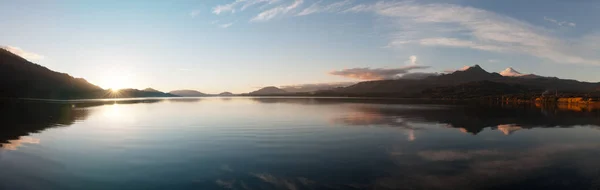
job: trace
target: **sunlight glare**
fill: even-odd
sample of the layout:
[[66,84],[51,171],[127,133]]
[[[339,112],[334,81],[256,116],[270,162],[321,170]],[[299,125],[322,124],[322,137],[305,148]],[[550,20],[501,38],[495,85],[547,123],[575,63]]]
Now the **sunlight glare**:
[[122,89],[129,88],[133,88],[133,75],[131,74],[125,73],[123,72],[113,71],[104,75],[104,76],[102,80],[103,81],[98,84],[103,88],[112,90],[112,92],[117,92]]

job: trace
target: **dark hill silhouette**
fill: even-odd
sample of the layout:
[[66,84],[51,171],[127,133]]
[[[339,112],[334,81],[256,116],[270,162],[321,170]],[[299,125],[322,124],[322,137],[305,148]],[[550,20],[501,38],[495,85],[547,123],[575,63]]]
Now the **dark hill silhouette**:
[[169,92],[171,94],[183,97],[198,97],[209,96],[211,95],[207,94],[194,90],[177,90]]
[[31,62],[0,47],[0,90],[0,97],[7,98],[25,98],[48,99],[81,99],[104,98],[122,98],[145,97],[174,97],[175,95],[161,92],[152,88],[148,88],[143,90],[131,89],[122,89],[117,92],[110,90],[105,90],[88,82],[84,79],[80,78],[75,78],[67,74],[53,71],[47,68]]
[[498,80],[504,77],[497,73],[489,73],[482,68],[478,65],[475,65],[465,70],[461,71],[456,71],[452,73],[438,76],[433,76],[423,79],[431,83],[437,83],[446,85],[459,84],[470,82],[488,80]]
[[329,92],[335,94],[335,93],[359,96],[389,96],[412,97],[417,97],[423,91],[427,89],[446,86],[450,86],[470,82],[486,80],[493,80],[501,78],[503,77],[496,73],[488,73],[479,66],[475,65],[463,71],[457,71],[450,74],[446,74],[437,76],[430,76],[421,80],[407,79],[386,80],[361,82],[351,86],[343,88],[339,88]]
[[288,92],[286,91],[273,86],[268,86],[270,87],[265,87],[260,89],[256,91],[250,92],[249,95],[278,95],[285,94]]
[[0,93],[0,97],[38,98],[53,99],[93,98],[96,94],[103,94],[103,89],[86,81],[85,79],[75,78],[67,74],[53,71],[45,67],[35,64],[4,49],[0,48],[0,89],[4,89]]
[[218,96],[233,96],[236,95],[230,92],[221,92],[223,93],[219,93]]
[[462,99],[469,99],[487,97],[494,97],[498,95],[512,95],[519,98],[532,97],[539,95],[545,91],[544,89],[523,85],[515,84],[494,82],[486,80],[482,81],[469,82],[462,84],[451,86],[438,87],[434,88],[427,89],[422,92],[422,97],[433,98]]

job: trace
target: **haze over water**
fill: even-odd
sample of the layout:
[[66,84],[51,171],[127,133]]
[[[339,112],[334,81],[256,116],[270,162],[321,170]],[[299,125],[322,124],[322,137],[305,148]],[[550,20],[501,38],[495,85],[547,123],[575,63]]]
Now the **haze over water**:
[[314,98],[207,98],[195,99],[173,99],[75,102],[2,102],[0,109],[0,140],[3,144],[0,150],[0,189],[348,189],[596,189],[600,187],[600,111],[595,109],[572,107],[517,106],[451,105],[427,102],[417,103],[397,100]]

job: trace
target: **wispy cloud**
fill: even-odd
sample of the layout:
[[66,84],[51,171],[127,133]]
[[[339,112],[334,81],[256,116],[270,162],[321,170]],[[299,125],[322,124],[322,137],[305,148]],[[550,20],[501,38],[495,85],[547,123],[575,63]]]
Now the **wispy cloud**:
[[345,6],[350,5],[351,1],[349,0],[343,0],[345,1],[335,2],[328,5],[321,5],[322,1],[313,4],[299,13],[298,12],[298,16],[303,16],[316,13],[325,12],[338,12],[342,10]]
[[[578,46],[570,41],[565,41],[551,35],[552,33],[528,23],[481,9],[450,4],[420,4],[413,1],[406,1],[402,2],[380,2],[368,5],[357,5],[341,12],[372,12],[378,15],[389,19],[392,23],[391,27],[397,27],[397,34],[392,35],[390,47],[411,45],[416,44],[424,46],[441,46],[457,48],[465,48],[504,53],[519,53],[526,54],[560,63],[591,64],[600,64],[600,58],[584,57],[578,53],[567,50],[567,46]],[[454,37],[461,36],[461,38]]]
[[371,5],[363,4],[359,4],[345,10],[341,11],[343,13],[351,13],[366,12],[372,10],[372,6]]
[[486,61],[489,61],[487,62],[494,63],[498,63],[499,61],[494,59],[490,59]]
[[424,46],[440,46],[453,47],[468,48],[489,51],[501,52],[505,49],[499,46],[493,45],[487,45],[478,43],[473,41],[457,39],[458,38],[427,38],[423,39],[415,40],[395,39],[391,43],[392,46],[398,45],[409,44],[418,44]]
[[559,26],[563,26],[576,27],[576,23],[565,21],[559,21],[555,19],[547,17],[544,17],[544,20],[555,24]]
[[278,6],[262,12],[250,20],[253,22],[267,21],[272,19],[278,16],[284,15],[297,8],[303,3],[303,0],[295,0],[292,4],[287,6],[283,5]]
[[31,61],[35,61],[39,60],[44,59],[44,56],[32,52],[28,52],[18,47],[10,46],[0,46],[0,48],[4,49],[8,51],[21,57]]
[[213,13],[218,15],[219,14],[227,12],[234,13],[238,10],[242,10],[242,11],[252,6],[260,4],[273,4],[278,2],[280,0],[237,0],[229,4],[219,5],[213,8]]
[[227,28],[233,25],[233,23],[226,23],[224,24],[220,24],[219,27],[222,28]]
[[[321,1],[314,3],[298,12],[304,0],[237,0],[232,3],[218,6],[213,9],[213,13],[232,12],[259,4],[265,4],[266,9],[249,20],[253,22],[267,21],[282,16],[294,13],[298,16],[308,15],[323,12],[346,13],[369,13],[380,17],[381,23],[387,24],[385,28],[390,28],[388,47],[395,48],[402,48],[416,45],[430,47],[462,48],[506,54],[522,54],[536,57],[556,63],[579,64],[593,64],[600,65],[600,55],[594,52],[600,51],[600,47],[592,44],[600,44],[600,40],[593,35],[584,36],[579,38],[573,37],[562,37],[546,28],[538,26],[510,17],[486,10],[472,7],[445,3],[425,3],[421,1],[381,1],[370,3],[353,4],[351,0]],[[557,25],[575,27],[575,23],[545,17],[544,19]]]
[[200,10],[192,10],[189,14],[190,17],[194,18],[198,16],[201,12]]

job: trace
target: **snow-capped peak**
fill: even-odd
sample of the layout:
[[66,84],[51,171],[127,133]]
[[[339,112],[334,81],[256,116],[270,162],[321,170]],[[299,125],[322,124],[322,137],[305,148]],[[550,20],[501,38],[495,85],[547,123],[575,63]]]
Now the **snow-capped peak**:
[[511,67],[510,67],[506,69],[499,73],[499,74],[503,76],[514,77],[524,76],[524,74],[522,74]]

